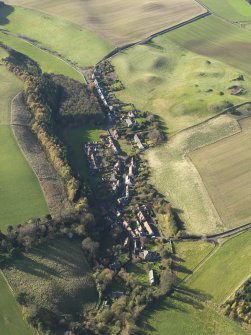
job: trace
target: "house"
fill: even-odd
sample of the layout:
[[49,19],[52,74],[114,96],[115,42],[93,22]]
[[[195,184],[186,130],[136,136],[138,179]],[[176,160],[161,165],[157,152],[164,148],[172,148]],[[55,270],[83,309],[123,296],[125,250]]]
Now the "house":
[[117,129],[114,129],[112,133],[113,136],[117,141],[120,137],[119,133]]
[[116,261],[112,263],[109,265],[109,268],[114,271],[120,270],[121,266],[120,262]]
[[139,138],[137,134],[134,135],[134,140],[140,150],[144,150],[144,147]]
[[146,219],[142,211],[139,211],[137,214],[137,216],[140,222],[146,221]]
[[124,292],[120,291],[116,291],[112,292],[112,298],[114,299],[118,299],[124,296]]
[[117,161],[114,166],[114,171],[118,172],[118,174],[121,170],[122,165],[121,160],[117,160]]
[[135,239],[134,242],[134,252],[135,254],[139,252],[141,247],[141,243],[140,243],[139,239]]
[[144,226],[144,227],[149,235],[154,235],[154,234],[148,222],[146,221],[145,220],[143,224]]
[[127,175],[125,179],[125,184],[129,186],[132,186],[132,183],[129,176]]
[[156,252],[152,251],[144,250],[142,254],[144,260],[149,261],[154,261],[152,262],[158,261],[158,254]]
[[129,171],[128,176],[133,178],[134,177],[133,168],[130,164],[129,169]]
[[131,196],[130,195],[129,185],[126,185],[126,189],[125,196],[127,199]]
[[117,182],[113,182],[112,189],[114,193],[118,193],[121,186],[120,181],[120,180],[115,181]]
[[151,285],[155,284],[155,277],[154,270],[153,269],[149,271],[149,282]]
[[133,123],[131,119],[130,118],[126,118],[125,121],[126,122],[128,127],[132,127],[133,125]]
[[136,118],[135,117],[134,111],[129,111],[128,116],[128,117],[132,118]]
[[124,242],[123,247],[126,249],[128,249],[130,245],[130,241],[129,237],[126,237],[125,241]]

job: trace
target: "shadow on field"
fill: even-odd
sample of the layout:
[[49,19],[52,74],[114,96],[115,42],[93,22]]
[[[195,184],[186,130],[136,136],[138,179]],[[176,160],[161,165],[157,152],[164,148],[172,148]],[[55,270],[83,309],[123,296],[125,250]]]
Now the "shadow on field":
[[5,25],[9,23],[10,22],[7,17],[15,10],[13,6],[2,4],[0,2],[0,25]]
[[[167,313],[173,311],[184,314],[191,313],[191,307],[195,309],[202,310],[204,309],[203,301],[209,300],[211,296],[185,286],[180,287],[176,287],[173,293],[168,297],[162,298],[154,302],[146,311],[141,319],[140,324],[142,331],[140,334],[145,335],[151,332],[156,330],[151,324],[151,318],[156,320],[158,317],[158,313],[163,313],[163,312]],[[161,315],[159,317],[160,323],[163,318],[163,314]]]
[[60,277],[60,275],[56,270],[49,267],[45,265],[40,262],[37,262],[29,258],[24,255],[20,255],[17,262],[15,262],[15,268],[23,272],[31,274],[31,275],[46,279],[50,278],[52,276],[56,277]]

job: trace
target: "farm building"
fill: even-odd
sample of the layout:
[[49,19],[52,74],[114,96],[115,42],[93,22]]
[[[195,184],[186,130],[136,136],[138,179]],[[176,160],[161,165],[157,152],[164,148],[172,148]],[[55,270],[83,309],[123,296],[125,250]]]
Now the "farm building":
[[130,164],[129,169],[129,171],[128,176],[132,178],[134,177],[133,168]]
[[137,134],[134,135],[134,140],[140,150],[144,150],[144,147],[139,138]]
[[158,256],[156,252],[152,251],[144,250],[142,254],[144,260],[149,261],[154,261],[154,262],[158,260]]
[[148,222],[146,221],[145,220],[143,224],[144,226],[144,227],[149,235],[154,235],[153,231],[150,226]]
[[125,121],[126,122],[128,127],[132,127],[133,125],[133,123],[131,119],[130,118],[126,118]]
[[153,269],[149,271],[149,282],[151,285],[155,284],[155,277],[154,270]]
[[132,183],[130,177],[127,175],[125,179],[125,184],[129,186],[132,186]]

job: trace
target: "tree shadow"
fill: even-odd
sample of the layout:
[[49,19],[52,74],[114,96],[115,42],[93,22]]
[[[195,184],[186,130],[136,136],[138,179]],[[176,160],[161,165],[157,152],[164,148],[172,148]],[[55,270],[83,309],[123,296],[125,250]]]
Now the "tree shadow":
[[180,264],[174,263],[173,262],[172,268],[174,271],[179,272],[186,274],[192,274],[193,272],[184,266]]
[[7,17],[15,10],[13,6],[2,4],[4,5],[0,5],[0,25],[7,25],[10,21]]

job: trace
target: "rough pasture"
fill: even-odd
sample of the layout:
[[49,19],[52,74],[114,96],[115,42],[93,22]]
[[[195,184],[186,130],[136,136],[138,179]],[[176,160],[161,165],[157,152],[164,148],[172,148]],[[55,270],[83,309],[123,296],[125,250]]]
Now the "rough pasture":
[[9,0],[8,3],[40,10],[52,15],[59,16],[69,20],[82,26],[87,26],[114,45],[118,45],[122,43],[131,42],[141,39],[153,33],[176,24],[194,17],[206,11],[195,0],[168,0],[148,1],[150,0],[109,1],[97,0],[84,2],[79,0],[69,1],[64,0],[44,1],[32,0],[34,1],[20,0]]
[[251,218],[251,213],[250,206],[251,196],[250,192],[251,186],[251,173],[249,167],[251,163],[251,119],[247,118],[240,121],[241,132],[235,135],[190,153],[190,157],[197,168],[216,209],[225,225],[231,228],[245,224],[250,222]]
[[40,246],[35,248],[9,263],[3,270],[7,278],[15,293],[23,292],[26,293],[31,304],[35,303],[39,307],[47,309],[49,311],[58,311],[59,314],[71,314],[75,316],[94,307],[97,300],[97,294],[94,282],[91,276],[89,266],[82,251],[80,242],[76,242],[65,239],[58,239],[46,243]]
[[[169,33],[154,39],[150,44],[137,46],[118,55],[112,61],[115,66],[117,74],[125,86],[125,90],[119,92],[118,95],[121,100],[127,102],[133,102],[140,110],[148,110],[162,117],[168,128],[168,133],[171,134],[202,121],[218,113],[227,107],[227,103],[237,104],[244,101],[251,99],[251,77],[241,71],[215,60],[210,57],[204,57],[180,47],[169,38]],[[228,89],[233,84],[232,80],[237,78],[240,74],[244,74],[245,81],[240,82],[234,81],[238,85],[243,85],[246,89],[247,93],[245,95],[235,96],[231,95]]]

